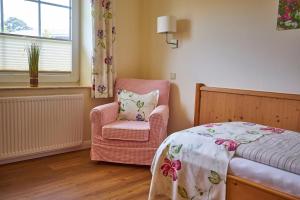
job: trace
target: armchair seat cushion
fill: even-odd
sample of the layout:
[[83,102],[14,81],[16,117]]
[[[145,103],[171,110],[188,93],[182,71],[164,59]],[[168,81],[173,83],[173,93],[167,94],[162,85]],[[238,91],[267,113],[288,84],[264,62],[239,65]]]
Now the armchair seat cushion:
[[131,121],[119,120],[112,123],[106,125],[102,127],[102,135],[103,139],[111,140],[115,140],[130,141],[144,142],[149,140],[150,126],[148,122],[138,121]]

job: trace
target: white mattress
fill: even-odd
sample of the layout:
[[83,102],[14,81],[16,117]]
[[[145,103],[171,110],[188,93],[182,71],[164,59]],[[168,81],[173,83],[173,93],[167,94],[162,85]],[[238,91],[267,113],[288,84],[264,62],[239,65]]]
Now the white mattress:
[[235,157],[230,161],[228,173],[234,175],[250,180],[254,182],[262,184],[284,192],[295,195],[300,197],[300,175],[299,175],[282,170],[262,164],[252,161],[237,157]]

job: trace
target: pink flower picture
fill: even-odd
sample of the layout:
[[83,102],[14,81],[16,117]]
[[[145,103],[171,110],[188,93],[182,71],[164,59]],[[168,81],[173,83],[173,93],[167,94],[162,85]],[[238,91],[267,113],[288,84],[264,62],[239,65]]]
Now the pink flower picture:
[[300,0],[279,0],[278,18],[277,23],[277,29],[279,30],[283,30],[296,29],[300,28]]

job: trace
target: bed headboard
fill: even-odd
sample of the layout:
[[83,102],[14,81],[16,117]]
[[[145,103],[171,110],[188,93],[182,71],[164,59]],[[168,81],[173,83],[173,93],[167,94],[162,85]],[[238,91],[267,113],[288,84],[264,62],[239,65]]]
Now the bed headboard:
[[194,124],[195,126],[208,123],[231,121],[244,121],[257,123],[275,127],[287,129],[300,132],[300,95],[257,91],[232,89],[209,87],[204,86],[204,84],[196,83],[196,90],[195,103]]

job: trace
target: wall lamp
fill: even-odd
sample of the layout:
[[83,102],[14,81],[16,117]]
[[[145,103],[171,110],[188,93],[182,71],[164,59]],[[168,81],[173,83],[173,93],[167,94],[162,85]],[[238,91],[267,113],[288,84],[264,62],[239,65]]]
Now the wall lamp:
[[176,18],[172,16],[161,16],[157,18],[157,33],[164,33],[166,36],[166,43],[170,45],[172,49],[178,48],[178,40],[176,39],[169,39],[168,37],[169,33],[176,33],[177,27],[176,22]]

